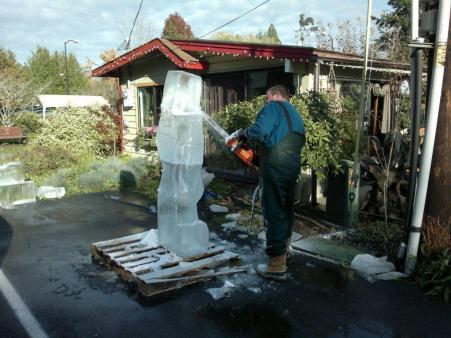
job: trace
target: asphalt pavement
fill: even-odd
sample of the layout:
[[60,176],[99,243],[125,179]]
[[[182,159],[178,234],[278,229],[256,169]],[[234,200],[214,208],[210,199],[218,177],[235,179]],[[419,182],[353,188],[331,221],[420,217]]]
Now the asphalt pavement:
[[[169,294],[150,299],[140,297],[132,286],[120,280],[115,273],[102,266],[91,262],[90,249],[91,243],[132,234],[156,227],[156,215],[136,205],[119,203],[109,198],[111,194],[99,193],[58,200],[44,201],[10,210],[0,210],[0,268],[42,330],[50,337],[335,337],[394,337],[451,337],[451,305],[438,298],[425,297],[419,288],[405,282],[391,281],[369,283],[349,269],[301,255],[292,256],[288,264],[292,278],[286,283],[269,282],[254,275],[242,275],[226,278],[235,286],[226,297],[214,301],[206,289],[224,286],[224,279],[187,287]],[[233,231],[225,232],[212,226],[213,238],[242,253],[243,263],[263,263],[265,259],[262,246],[256,238],[239,239]],[[16,306],[8,302],[0,291],[0,337],[27,337],[27,332]],[[208,215],[201,213],[202,217],[208,222]]]

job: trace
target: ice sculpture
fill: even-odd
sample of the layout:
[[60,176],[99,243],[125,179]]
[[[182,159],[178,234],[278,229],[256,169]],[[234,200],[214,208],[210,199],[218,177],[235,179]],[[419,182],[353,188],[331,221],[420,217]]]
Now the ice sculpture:
[[183,71],[169,71],[166,78],[162,102],[161,106],[162,110],[156,140],[158,150],[163,168],[158,194],[158,239],[160,245],[182,257],[194,256],[203,253],[208,249],[209,239],[208,227],[204,222],[198,219],[197,204],[203,193],[202,175],[201,170],[203,159],[204,142],[202,122],[202,112],[200,108],[202,81],[200,77]]
[[[8,162],[0,165],[0,208],[8,208],[14,205],[26,204],[27,203],[32,203],[36,201],[36,190],[34,182],[30,181],[25,181],[25,177],[23,164],[19,162]],[[0,163],[3,163],[3,154],[0,159]]]

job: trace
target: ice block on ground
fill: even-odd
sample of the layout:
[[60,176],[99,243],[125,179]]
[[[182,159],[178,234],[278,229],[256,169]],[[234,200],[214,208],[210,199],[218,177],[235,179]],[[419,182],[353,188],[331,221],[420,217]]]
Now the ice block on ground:
[[36,202],[36,188],[34,182],[30,181],[14,184],[0,186],[0,207],[4,206],[17,205]]
[[0,186],[4,185],[8,185],[18,183],[24,182],[25,178],[24,169],[23,164],[20,162],[10,162],[2,165],[0,165]]
[[203,187],[201,170],[203,159],[204,142],[202,120],[202,113],[200,109],[200,101],[202,82],[201,77],[181,71],[170,71],[166,78],[162,104],[162,112],[159,123],[156,141],[163,168],[158,194],[158,241],[164,247],[182,257],[197,255],[205,252],[208,248],[208,226],[198,219],[197,204],[203,193]]

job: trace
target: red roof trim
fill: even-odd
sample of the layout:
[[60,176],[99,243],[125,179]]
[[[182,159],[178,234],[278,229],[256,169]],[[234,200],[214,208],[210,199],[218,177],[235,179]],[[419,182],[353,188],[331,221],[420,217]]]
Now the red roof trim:
[[137,59],[141,58],[147,54],[155,50],[159,50],[164,55],[168,58],[178,67],[182,69],[201,70],[208,69],[208,64],[191,57],[187,58],[183,58],[177,53],[169,48],[159,39],[155,39],[151,41],[97,68],[92,71],[92,76],[96,76],[98,77],[111,75],[112,72],[125,65]]
[[267,45],[259,44],[241,43],[194,40],[170,40],[173,44],[188,52],[196,52],[208,54],[213,54],[211,53],[228,55],[274,59],[276,58],[286,60],[284,59],[289,59],[297,61],[307,61],[313,54],[314,49],[310,47],[287,46],[277,45]]

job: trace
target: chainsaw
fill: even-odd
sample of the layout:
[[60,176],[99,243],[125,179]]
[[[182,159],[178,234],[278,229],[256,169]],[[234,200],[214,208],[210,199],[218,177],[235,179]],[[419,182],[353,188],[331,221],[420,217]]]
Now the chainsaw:
[[245,140],[240,140],[237,133],[235,138],[234,134],[230,135],[209,115],[204,112],[203,115],[204,120],[222,137],[227,148],[239,158],[247,165],[254,168],[257,168],[255,164],[256,155],[254,150],[247,144]]

